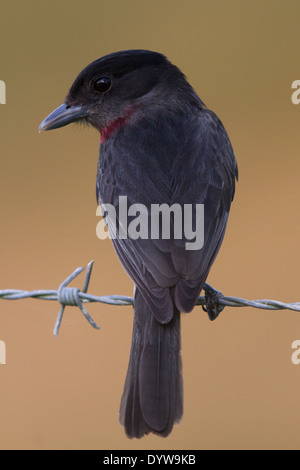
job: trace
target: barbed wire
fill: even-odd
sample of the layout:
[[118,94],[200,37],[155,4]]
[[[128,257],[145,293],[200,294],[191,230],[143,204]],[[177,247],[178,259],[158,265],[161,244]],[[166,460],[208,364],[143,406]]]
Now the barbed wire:
[[[63,281],[57,290],[40,290],[28,291],[13,289],[0,290],[0,299],[15,300],[30,298],[45,300],[58,301],[60,304],[60,308],[53,332],[56,337],[58,335],[63,316],[64,310],[66,306],[77,306],[90,324],[96,329],[100,328],[88,313],[83,304],[97,302],[111,305],[124,306],[133,305],[133,298],[128,296],[119,295],[99,296],[92,295],[87,293],[92,271],[94,261],[91,261],[87,266],[86,276],[82,290],[74,287],[67,287],[69,283],[77,277],[85,268],[81,267],[77,268],[74,272]],[[279,301],[263,299],[253,301],[237,297],[229,296],[225,296],[205,283],[205,289],[218,293],[218,302],[223,309],[225,306],[234,307],[251,307],[259,309],[272,310],[283,310],[285,309],[300,312],[300,302],[290,303],[286,303]],[[200,296],[196,304],[203,307],[208,304],[206,296]]]

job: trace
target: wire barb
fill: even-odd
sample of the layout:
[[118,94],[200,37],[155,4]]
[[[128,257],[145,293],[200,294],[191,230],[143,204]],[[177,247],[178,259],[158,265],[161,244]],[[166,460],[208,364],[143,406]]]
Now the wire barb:
[[[53,333],[58,336],[64,312],[66,306],[77,306],[90,324],[96,329],[101,329],[90,316],[85,308],[82,304],[97,302],[111,305],[122,306],[133,305],[133,297],[119,295],[101,296],[92,295],[87,293],[92,271],[94,261],[91,261],[87,266],[86,274],[82,290],[74,287],[68,287],[68,284],[78,276],[85,268],[81,267],[77,268],[74,272],[63,281],[57,290],[43,290],[27,291],[11,289],[0,290],[0,299],[15,300],[30,298],[45,300],[52,300],[60,302],[60,309],[56,321]],[[204,289],[206,292],[206,296],[200,296],[196,305],[205,306],[207,311],[209,296],[208,298],[207,293],[217,293],[217,301],[222,310],[225,306],[234,307],[250,307],[267,310],[281,310],[285,309],[300,312],[300,302],[290,303],[286,303],[278,301],[265,299],[261,300],[249,300],[237,297],[225,296],[205,283]]]
[[[94,328],[98,329],[100,328],[94,321],[90,316],[84,307],[81,301],[79,296],[80,292],[80,288],[75,288],[67,287],[67,285],[81,273],[85,269],[81,267],[77,268],[67,279],[66,278],[60,286],[57,293],[57,300],[61,305],[60,309],[55,325],[53,333],[57,337],[58,335],[63,316],[64,310],[66,306],[77,306],[81,311],[85,317]],[[92,269],[94,261],[93,259],[88,265],[85,279],[82,292],[87,293],[88,288]]]

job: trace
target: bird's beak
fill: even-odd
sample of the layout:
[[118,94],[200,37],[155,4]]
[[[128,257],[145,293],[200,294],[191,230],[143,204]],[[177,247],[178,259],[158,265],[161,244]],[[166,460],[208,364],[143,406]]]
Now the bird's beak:
[[84,106],[70,106],[63,104],[56,109],[47,117],[42,122],[39,127],[39,131],[45,131],[54,129],[62,127],[88,116],[89,114],[87,110]]

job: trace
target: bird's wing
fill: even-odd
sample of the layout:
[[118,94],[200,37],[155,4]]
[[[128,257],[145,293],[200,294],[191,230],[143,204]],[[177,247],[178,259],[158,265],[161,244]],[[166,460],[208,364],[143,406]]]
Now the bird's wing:
[[[170,122],[167,130],[165,122],[152,131],[152,140],[150,128],[139,128],[130,139],[126,134],[106,143],[100,150],[97,184],[98,191],[102,202],[109,203],[115,207],[118,216],[119,196],[127,196],[128,207],[135,203],[144,204],[149,211],[151,204],[204,204],[204,247],[200,250],[186,250],[186,244],[189,240],[185,237],[179,240],[173,238],[165,240],[118,238],[113,240],[116,252],[123,266],[144,297],[158,321],[167,323],[173,316],[173,302],[170,295],[170,288],[175,287],[175,300],[179,309],[186,312],[192,309],[210,269],[224,237],[230,205],[234,194],[234,182],[237,169],[234,154],[227,133],[215,114],[207,110],[201,110],[185,123],[178,122],[178,128],[174,127],[174,122]],[[105,221],[110,225],[109,214]]]
[[[199,204],[204,204],[204,246],[198,251],[183,251],[181,246],[173,248],[172,257],[176,269],[184,273],[184,279],[180,280],[176,286],[175,297],[177,307],[182,311],[191,311],[207,277],[210,269],[218,253],[224,237],[228,219],[230,207],[235,191],[235,181],[238,177],[238,171],[235,156],[228,136],[221,122],[211,110],[203,110],[199,116],[199,123],[196,143],[197,151],[191,149],[189,153],[190,157],[183,162],[177,161],[176,174],[182,174],[184,178],[189,178],[189,183],[184,183],[187,188],[184,197],[184,201],[195,201]],[[178,185],[173,198],[178,199],[182,193],[182,186]],[[193,178],[189,177],[193,174]]]

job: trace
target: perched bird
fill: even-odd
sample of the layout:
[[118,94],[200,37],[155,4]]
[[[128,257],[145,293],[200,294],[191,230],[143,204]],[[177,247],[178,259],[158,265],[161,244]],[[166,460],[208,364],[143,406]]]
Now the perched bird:
[[[101,133],[96,189],[98,202],[119,207],[120,196],[127,196],[128,206],[141,203],[149,210],[153,204],[166,204],[170,207],[175,204],[184,210],[185,205],[192,205],[192,215],[195,216],[197,205],[204,204],[204,243],[201,248],[188,250],[186,246],[187,237],[184,232],[180,239],[172,233],[165,239],[160,232],[158,237],[139,238],[121,237],[119,219],[117,218],[117,235],[113,241],[116,253],[135,286],[133,335],[128,369],[120,407],[120,420],[128,437],[139,438],[151,432],[164,437],[169,435],[175,423],[179,422],[183,413],[183,392],[180,329],[180,312],[190,312],[196,303],[223,240],[238,173],[235,156],[228,136],[221,122],[215,114],[205,106],[179,69],[160,53],[144,50],[129,50],[109,54],[93,62],[81,71],[73,83],[64,102],[41,123],[40,130],[54,129],[79,121],[92,125]],[[112,222],[108,215],[105,220],[110,230]],[[174,214],[170,218],[170,224],[174,229]],[[213,309],[209,313],[212,320],[216,315]]]

